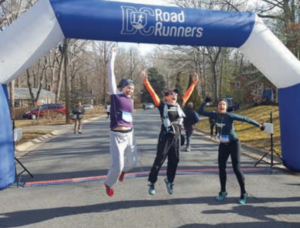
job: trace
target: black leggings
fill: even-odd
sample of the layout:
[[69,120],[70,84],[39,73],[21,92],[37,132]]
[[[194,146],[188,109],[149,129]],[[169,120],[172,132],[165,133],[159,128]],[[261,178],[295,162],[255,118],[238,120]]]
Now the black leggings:
[[246,193],[245,188],[245,181],[244,176],[241,170],[240,169],[240,142],[238,141],[236,142],[231,142],[227,144],[221,143],[220,142],[219,149],[218,159],[219,169],[219,175],[221,187],[221,191],[224,192],[226,191],[226,181],[227,177],[226,170],[226,164],[230,154],[231,156],[232,166],[235,174],[237,178],[239,185],[240,185],[241,193],[242,194]]
[[167,177],[169,182],[173,183],[173,182],[175,178],[177,168],[179,161],[179,143],[180,141],[178,135],[176,135],[169,133],[164,134],[163,130],[160,134],[158,143],[157,148],[157,153],[153,165],[149,174],[148,181],[152,183],[156,182],[159,171],[165,160],[168,156],[167,173]]
[[213,132],[214,130],[215,127],[215,135],[217,135],[217,128],[216,124],[210,124],[210,135],[213,136],[214,134]]

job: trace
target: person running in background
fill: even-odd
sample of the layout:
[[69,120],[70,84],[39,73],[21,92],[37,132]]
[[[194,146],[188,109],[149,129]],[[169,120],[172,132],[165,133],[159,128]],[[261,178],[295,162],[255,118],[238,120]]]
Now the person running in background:
[[105,119],[109,119],[110,115],[110,104],[108,103],[106,108],[107,114],[107,118]]
[[85,112],[85,110],[82,106],[80,101],[78,101],[76,105],[72,110],[72,112],[75,116],[74,121],[74,133],[75,135],[78,131],[79,134],[82,134],[82,122],[83,116]]
[[193,103],[191,102],[189,102],[186,109],[184,109],[185,116],[187,116],[184,119],[184,125],[186,136],[186,150],[187,152],[191,151],[190,144],[190,139],[193,133],[195,125],[199,120],[198,114],[193,110]]
[[[164,162],[166,158],[168,158],[167,171],[167,178],[164,180],[169,194],[173,194],[173,184],[175,177],[177,168],[179,161],[179,154],[181,143],[181,130],[183,119],[185,115],[180,106],[178,105],[177,100],[178,91],[176,89],[170,90],[165,91],[165,101],[161,101],[153,89],[148,80],[148,77],[144,71],[140,75],[143,82],[159,110],[162,122],[161,129],[159,136],[156,155],[153,165],[149,174],[148,180],[150,183],[148,192],[151,196],[155,194],[155,185],[159,171]],[[186,92],[183,98],[183,106],[189,98],[194,88],[198,81],[198,75],[194,72],[194,80],[192,84]]]
[[[216,138],[218,133],[217,130],[216,122],[214,118],[213,120],[213,117],[210,116],[209,118],[210,130],[210,135],[211,137],[209,138]],[[214,127],[215,129],[215,135],[214,132]]]
[[118,180],[122,182],[124,178],[125,173],[136,166],[138,160],[132,121],[133,103],[131,97],[134,91],[134,85],[132,80],[126,79],[122,79],[119,84],[120,92],[117,89],[114,71],[114,64],[116,53],[116,49],[113,48],[110,55],[109,60],[108,72],[110,93],[110,130],[110,146],[111,164],[105,182],[106,192],[108,196],[113,197],[114,195],[114,191],[113,187],[117,182]]
[[232,113],[228,113],[227,110],[228,106],[227,99],[223,99],[219,100],[217,108],[217,112],[208,112],[204,110],[206,104],[212,100],[210,98],[206,98],[204,103],[200,106],[199,110],[199,114],[210,117],[215,120],[218,129],[220,144],[219,143],[218,155],[219,177],[220,181],[221,189],[216,199],[218,201],[224,200],[227,195],[226,186],[226,181],[227,177],[226,170],[226,166],[229,156],[231,156],[232,166],[240,187],[241,193],[240,197],[238,201],[241,204],[245,204],[247,201],[247,194],[245,188],[245,183],[244,176],[240,168],[240,161],[241,149],[240,142],[237,136],[234,131],[234,126],[233,121],[239,121],[246,122],[260,128],[262,130],[264,130],[264,126],[254,121],[243,116]]

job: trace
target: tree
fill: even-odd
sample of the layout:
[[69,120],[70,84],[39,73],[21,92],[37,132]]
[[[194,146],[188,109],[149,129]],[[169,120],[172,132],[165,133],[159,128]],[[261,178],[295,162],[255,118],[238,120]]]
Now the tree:
[[279,28],[276,32],[285,44],[289,50],[299,58],[300,58],[300,27],[299,22],[300,24],[299,12],[300,4],[299,0],[262,0],[266,4],[260,5],[257,9],[259,17],[272,19],[277,21],[275,28],[279,26]]
[[70,79],[68,73],[68,39],[64,39],[63,43],[64,49],[62,54],[64,59],[64,68],[65,86],[65,97],[66,115],[65,117],[67,125],[68,124],[70,124],[70,100],[69,93],[70,95],[69,83]]
[[[105,103],[109,99],[108,74],[107,72],[109,60],[109,56],[111,49],[118,45],[114,42],[101,41],[100,41],[93,42],[92,48],[93,50],[93,59],[94,63],[93,64],[98,77],[98,81],[99,95],[101,98],[101,103]],[[116,71],[115,70],[115,74],[118,75]],[[118,80],[117,77],[116,80]],[[117,57],[118,59],[118,54]]]
[[[36,106],[36,102],[38,101],[41,89],[42,89],[43,84],[43,80],[45,76],[47,67],[47,58],[45,57],[41,59],[40,58],[36,65],[32,67],[26,71],[27,75],[27,84],[29,91],[33,107]],[[31,76],[33,76],[33,87],[36,88],[37,88],[37,93],[35,98],[34,95],[32,91],[32,87],[31,80],[32,82]],[[44,63],[43,61],[44,59]]]
[[64,55],[63,55],[65,47],[65,43],[64,40],[60,46],[59,45],[59,50],[61,53],[61,54],[60,58],[57,58],[57,60],[59,64],[57,72],[58,72],[57,77],[56,89],[55,94],[55,103],[58,103],[59,99],[60,101],[60,96],[62,81],[62,75],[61,77],[62,73],[63,67],[62,67]]
[[176,75],[176,80],[175,89],[179,90],[178,91],[178,100],[181,99],[182,99],[183,94],[182,79],[182,73],[180,72],[179,71]]
[[[165,82],[164,77],[160,74],[158,72],[156,68],[153,67],[148,69],[148,79],[151,85],[158,96],[158,97],[163,98],[164,96],[165,86]],[[154,103],[152,98],[147,90],[145,86],[144,85],[144,89],[142,91],[142,102],[145,102]]]
[[[200,106],[202,102],[200,97],[199,94],[197,85],[196,85],[190,97],[186,103],[191,102],[195,105],[193,106],[196,111]],[[189,81],[187,89],[191,86],[193,82],[193,78],[191,74],[189,77]]]

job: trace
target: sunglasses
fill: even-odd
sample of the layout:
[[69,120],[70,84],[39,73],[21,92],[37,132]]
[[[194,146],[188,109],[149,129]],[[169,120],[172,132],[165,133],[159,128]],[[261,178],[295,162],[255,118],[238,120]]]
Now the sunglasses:
[[178,94],[174,91],[165,91],[165,96],[173,95],[177,96]]

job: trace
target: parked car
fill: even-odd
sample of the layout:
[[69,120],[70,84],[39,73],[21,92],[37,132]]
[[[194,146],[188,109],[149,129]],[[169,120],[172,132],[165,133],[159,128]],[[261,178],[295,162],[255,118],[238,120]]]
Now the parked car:
[[38,117],[44,117],[46,113],[50,112],[53,113],[57,113],[56,117],[62,117],[66,114],[66,110],[65,105],[61,104],[46,104],[35,108],[29,111],[27,111],[23,114],[23,118],[30,119],[35,119]]
[[239,102],[234,101],[233,98],[227,98],[228,104],[228,110],[229,112],[232,111],[240,109],[240,105]]
[[145,105],[145,109],[153,109],[155,107],[154,104],[150,103],[148,103]]
[[93,109],[94,108],[93,105],[89,104],[84,104],[81,106],[85,109],[83,110]]

